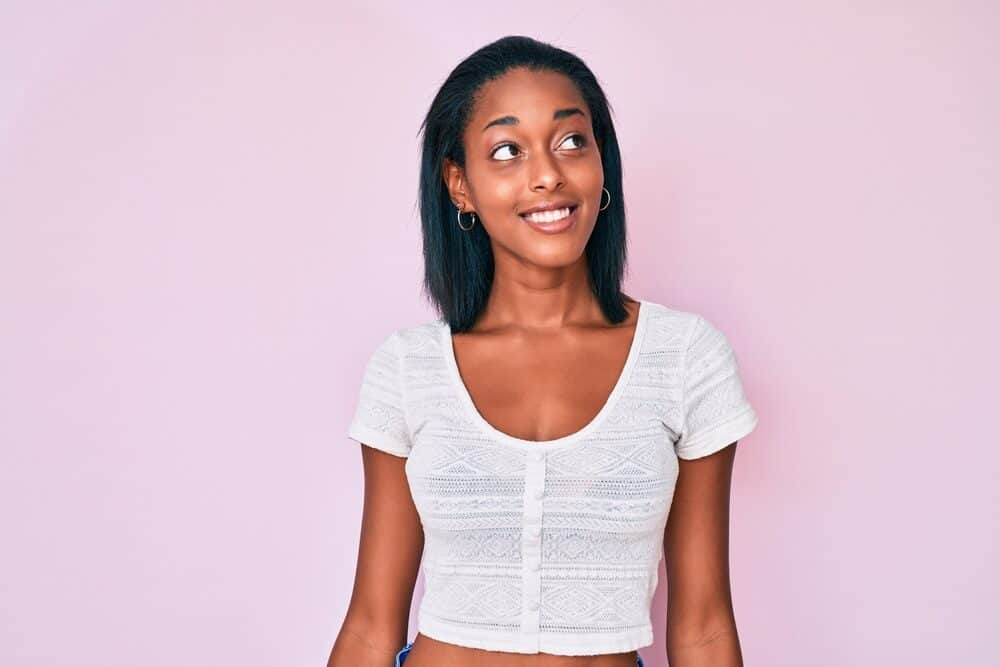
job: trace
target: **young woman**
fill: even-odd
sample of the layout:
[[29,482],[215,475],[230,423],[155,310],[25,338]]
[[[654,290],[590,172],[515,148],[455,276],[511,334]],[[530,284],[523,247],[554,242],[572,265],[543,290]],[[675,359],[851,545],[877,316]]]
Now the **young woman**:
[[[722,333],[701,316],[622,293],[626,233],[620,154],[607,100],[592,71],[571,53],[525,37],[506,37],[480,49],[458,65],[440,88],[424,121],[420,191],[427,292],[441,318],[393,331],[370,354],[349,436],[361,443],[366,488],[358,565],[350,606],[328,664],[340,667],[643,667],[640,649],[654,643],[650,609],[660,559],[665,557],[669,585],[666,649],[672,667],[742,665],[728,574],[728,502],[736,441],[754,429],[758,419],[744,395],[733,351]],[[407,643],[410,598],[422,563],[426,583],[415,639]]]

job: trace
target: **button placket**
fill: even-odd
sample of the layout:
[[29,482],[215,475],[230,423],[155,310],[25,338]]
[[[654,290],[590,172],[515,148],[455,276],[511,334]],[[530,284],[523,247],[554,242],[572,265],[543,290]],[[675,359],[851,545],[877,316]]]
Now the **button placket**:
[[525,471],[525,485],[521,551],[522,563],[522,620],[521,629],[523,634],[532,636],[537,645],[540,624],[541,588],[541,532],[545,483],[545,452],[539,449],[527,452]]

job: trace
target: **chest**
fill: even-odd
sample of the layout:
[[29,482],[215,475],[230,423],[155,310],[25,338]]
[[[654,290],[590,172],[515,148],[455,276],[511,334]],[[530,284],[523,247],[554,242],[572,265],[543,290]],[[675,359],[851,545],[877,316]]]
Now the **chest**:
[[547,441],[561,438],[581,430],[597,416],[608,402],[628,366],[633,332],[627,328],[594,332],[516,337],[480,336],[455,336],[452,347],[458,377],[476,411],[497,430],[527,441]]
[[405,468],[419,507],[421,498],[440,498],[443,506],[428,508],[427,519],[473,508],[514,511],[532,496],[527,492],[532,483],[549,498],[563,497],[572,502],[649,500],[650,496],[668,497],[678,470],[674,444],[678,438],[681,395],[677,349],[682,337],[640,321],[635,331],[617,330],[603,340],[520,341],[522,349],[485,340],[481,349],[467,347],[443,325],[421,331],[410,339],[402,366],[407,425],[413,445]]

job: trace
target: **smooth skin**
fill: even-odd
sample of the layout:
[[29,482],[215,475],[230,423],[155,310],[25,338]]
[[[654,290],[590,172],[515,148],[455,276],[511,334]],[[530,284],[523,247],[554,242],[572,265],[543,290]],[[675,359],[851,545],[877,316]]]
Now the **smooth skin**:
[[[603,169],[587,105],[571,80],[561,74],[515,69],[484,86],[465,132],[466,168],[446,161],[444,179],[453,201],[466,212],[474,212],[490,236],[495,262],[495,276],[488,304],[472,330],[452,337],[461,376],[478,411],[496,429],[523,440],[551,440],[574,433],[590,422],[605,404],[625,364],[636,326],[638,303],[629,299],[627,321],[609,325],[588,286],[585,247],[596,222],[603,195]],[[714,454],[691,461],[682,460],[664,538],[668,593],[666,648],[671,667],[743,667],[731,598],[728,561],[729,498],[736,442]],[[425,542],[419,517],[410,495],[402,458],[362,445],[365,491],[357,572],[349,608],[327,667],[390,667],[406,642],[410,603]],[[567,656],[489,651],[450,644],[418,633],[405,664],[413,667],[635,667],[636,651],[594,656]],[[576,226],[559,234],[545,234],[530,227],[518,213],[546,201],[564,197],[578,202]],[[641,649],[647,665],[652,661],[651,646]]]

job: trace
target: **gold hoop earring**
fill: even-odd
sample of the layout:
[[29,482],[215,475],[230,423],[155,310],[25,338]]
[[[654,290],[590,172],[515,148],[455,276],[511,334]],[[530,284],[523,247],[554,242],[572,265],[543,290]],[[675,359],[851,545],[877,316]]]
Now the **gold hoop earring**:
[[475,212],[470,212],[472,219],[472,224],[467,228],[462,225],[461,219],[462,209],[458,208],[457,216],[458,226],[464,231],[469,231],[475,226],[477,218]]
[[607,192],[608,196],[608,200],[607,204],[601,207],[600,210],[602,211],[604,210],[610,205],[611,201],[611,195],[607,188],[602,188],[604,192]]

